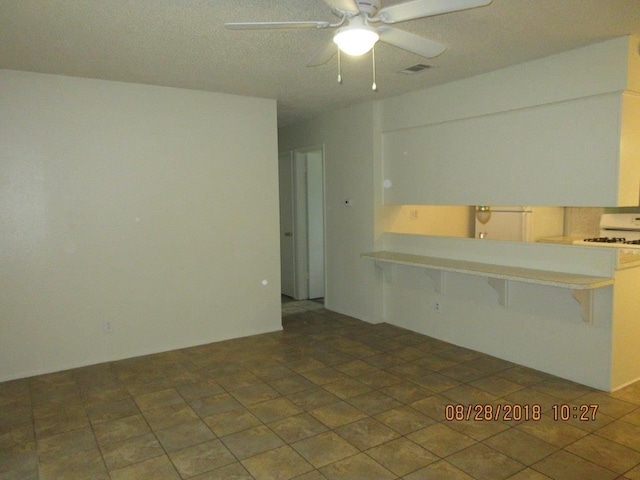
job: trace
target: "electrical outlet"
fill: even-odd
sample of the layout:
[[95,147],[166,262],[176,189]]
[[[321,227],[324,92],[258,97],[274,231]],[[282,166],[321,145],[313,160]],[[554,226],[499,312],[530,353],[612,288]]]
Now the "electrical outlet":
[[440,302],[439,301],[435,301],[433,305],[434,305],[434,310],[438,313],[442,313],[442,306]]
[[103,323],[103,333],[112,333],[113,331],[113,325],[112,321],[108,320],[104,320]]

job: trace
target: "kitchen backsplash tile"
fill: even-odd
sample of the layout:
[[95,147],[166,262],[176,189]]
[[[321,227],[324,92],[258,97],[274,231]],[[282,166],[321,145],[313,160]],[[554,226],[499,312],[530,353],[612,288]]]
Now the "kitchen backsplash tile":
[[565,207],[565,225],[564,227],[566,236],[575,235],[583,235],[586,237],[593,237],[599,235],[599,225],[600,217],[604,212],[604,208],[598,207]]

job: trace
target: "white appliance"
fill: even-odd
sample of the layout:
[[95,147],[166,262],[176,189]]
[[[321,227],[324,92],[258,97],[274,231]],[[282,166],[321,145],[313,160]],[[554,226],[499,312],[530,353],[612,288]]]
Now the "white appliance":
[[475,220],[475,237],[482,239],[533,242],[543,237],[561,236],[563,233],[564,211],[562,207],[500,206],[477,206]]
[[620,248],[625,253],[640,255],[640,213],[617,213],[615,214],[603,214],[600,219],[600,228],[599,237],[587,238],[574,241],[573,244],[592,246]]

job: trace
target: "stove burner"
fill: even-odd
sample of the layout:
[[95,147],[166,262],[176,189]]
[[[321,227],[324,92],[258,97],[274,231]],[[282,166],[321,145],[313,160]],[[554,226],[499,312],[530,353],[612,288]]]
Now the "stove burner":
[[[584,239],[585,242],[606,243],[628,243],[624,237],[596,237],[594,238],[590,238]],[[637,241],[632,241],[635,242]]]
[[634,214],[619,213],[615,214],[602,214],[599,225],[600,229],[596,236],[574,241],[573,244],[589,245],[599,247],[618,248],[622,254],[627,254],[632,253],[640,258],[640,214]]

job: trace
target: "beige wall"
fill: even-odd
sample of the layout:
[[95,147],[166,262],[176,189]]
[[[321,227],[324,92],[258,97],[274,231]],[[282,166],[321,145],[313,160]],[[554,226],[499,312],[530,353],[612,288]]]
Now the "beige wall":
[[[634,134],[639,128],[640,97],[632,91],[622,92],[637,85],[629,71],[640,69],[640,55],[633,56],[633,68],[627,67],[630,46],[637,50],[638,39],[623,37],[485,74],[394,97],[380,100],[381,121],[384,149],[384,178],[389,183],[383,198],[386,204],[472,205],[609,206],[637,205],[640,173],[639,155]],[[592,69],[596,63],[603,68]]]
[[[193,91],[0,70],[0,240],[0,376],[2,380],[280,329],[276,101]],[[103,321],[112,322],[113,333],[103,333]]]

